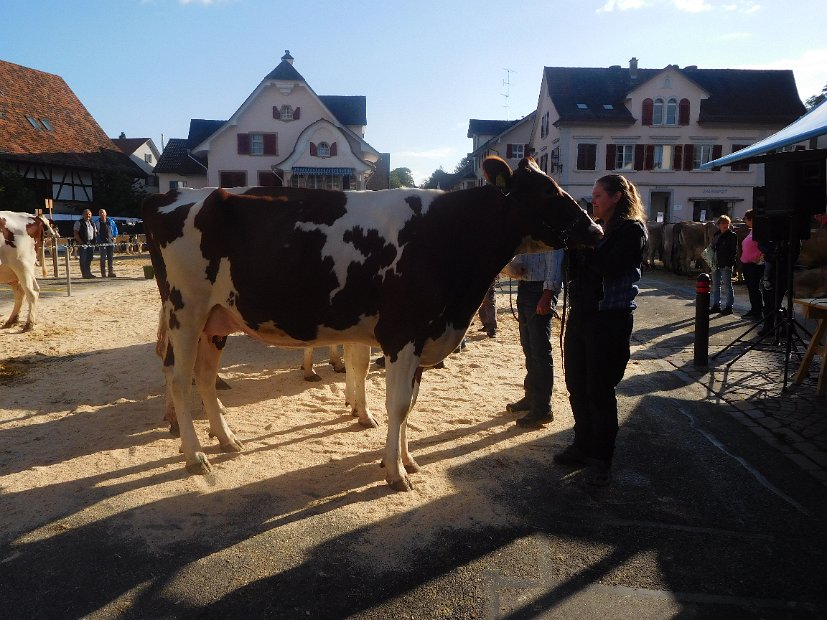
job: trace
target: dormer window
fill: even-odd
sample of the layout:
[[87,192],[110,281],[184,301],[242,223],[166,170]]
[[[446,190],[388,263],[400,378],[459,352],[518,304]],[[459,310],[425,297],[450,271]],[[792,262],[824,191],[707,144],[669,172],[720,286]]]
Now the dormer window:
[[614,110],[614,106],[611,104],[604,104],[603,107],[603,109],[607,111],[611,111]]
[[588,109],[588,105],[584,103],[576,103],[578,110],[586,110]]
[[317,144],[317,157],[330,157],[330,145],[326,142],[321,142]]
[[43,129],[42,125],[40,124],[38,120],[31,116],[26,116],[27,119],[29,123],[34,129],[38,130]]
[[293,108],[292,106],[286,104],[279,106],[273,106],[273,118],[278,120],[287,121],[298,120],[300,117],[300,107]]
[[40,121],[47,131],[53,131],[53,127],[50,122],[46,119],[40,119]]

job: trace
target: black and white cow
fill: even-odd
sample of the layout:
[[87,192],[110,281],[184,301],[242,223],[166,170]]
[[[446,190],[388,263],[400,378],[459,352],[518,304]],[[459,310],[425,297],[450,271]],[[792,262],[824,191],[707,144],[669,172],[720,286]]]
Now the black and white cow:
[[513,172],[503,159],[489,157],[483,164],[488,186],[449,193],[415,189],[349,192],[287,188],[180,189],[148,198],[143,208],[144,222],[167,329],[162,354],[165,374],[178,419],[187,471],[206,474],[212,468],[197,439],[190,411],[191,378],[194,374],[210,423],[210,431],[227,453],[243,449],[226,422],[215,392],[215,379],[226,335],[240,330],[267,343],[291,348],[346,343],[347,389],[363,424],[376,425],[367,411],[364,392],[371,346],[380,347],[386,356],[386,402],[388,426],[385,454],[386,480],[394,490],[410,490],[408,474],[419,469],[408,449],[405,420],[416,399],[423,367],[434,366],[459,345],[491,282],[515,254],[572,244],[594,245],[603,232],[566,192],[527,158]]
[[57,235],[44,216],[8,211],[0,211],[0,284],[8,284],[14,292],[14,304],[12,310],[2,328],[7,328],[17,323],[24,298],[28,304],[28,315],[22,331],[29,331],[34,327],[36,320],[36,308],[40,289],[35,274],[36,259],[45,235],[52,237]]

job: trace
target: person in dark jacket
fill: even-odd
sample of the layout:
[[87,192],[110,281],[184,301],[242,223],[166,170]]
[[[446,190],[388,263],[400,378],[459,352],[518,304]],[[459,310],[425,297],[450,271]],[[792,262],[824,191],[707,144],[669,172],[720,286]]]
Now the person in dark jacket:
[[630,357],[630,341],[643,253],[647,238],[644,209],[637,188],[622,175],[611,174],[600,178],[593,186],[592,199],[595,220],[604,226],[605,235],[594,249],[567,250],[568,282],[570,309],[564,340],[564,358],[565,378],[575,422],[573,443],[553,457],[554,463],[579,467],[589,467],[588,482],[600,486],[609,484],[618,426],[618,415],[615,389],[623,376]]
[[[731,219],[725,215],[721,215],[717,222],[718,228],[710,244],[715,251],[716,263],[716,268],[712,273],[712,304],[709,310],[710,314],[717,313],[724,315],[729,315],[733,312],[732,308],[734,301],[734,291],[732,283],[732,273],[736,260],[738,240],[735,232],[731,230]],[[721,304],[723,295],[724,305],[723,310]]]

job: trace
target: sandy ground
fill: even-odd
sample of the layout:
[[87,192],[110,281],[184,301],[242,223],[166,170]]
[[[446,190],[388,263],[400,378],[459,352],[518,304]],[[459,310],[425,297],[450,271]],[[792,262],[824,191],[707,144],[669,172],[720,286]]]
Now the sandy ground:
[[[214,468],[209,476],[187,476],[177,440],[170,436],[163,420],[162,368],[154,350],[159,299],[155,283],[142,277],[148,256],[116,257],[117,280],[75,281],[70,297],[61,282],[44,278],[37,326],[32,333],[21,333],[19,326],[0,332],[0,526],[3,545],[23,545],[128,512],[131,536],[148,550],[197,538],[206,517],[232,511],[226,504],[227,490],[271,493],[283,508],[274,511],[271,528],[291,528],[291,514],[303,514],[328,503],[341,530],[351,531],[407,513],[424,537],[437,535],[439,527],[460,519],[466,529],[470,514],[482,527],[514,518],[484,499],[490,487],[518,474],[521,464],[508,457],[486,459],[492,470],[459,478],[450,472],[498,452],[527,454],[548,448],[548,436],[556,432],[555,443],[563,446],[572,423],[557,358],[553,422],[544,431],[518,431],[504,404],[522,396],[523,360],[507,294],[498,296],[500,331],[496,339],[488,339],[473,322],[465,351],[448,357],[445,369],[426,371],[417,404],[408,422],[412,452],[424,468],[412,478],[416,487],[409,493],[390,492],[379,464],[385,440],[384,371],[372,364],[367,383],[369,404],[382,426],[378,429],[362,429],[344,405],[344,378],[324,362],[325,348],[315,351],[320,383],[305,383],[300,369],[301,351],[268,347],[242,336],[230,337],[220,372],[233,388],[219,393],[229,411],[228,422],[246,449],[239,455],[224,455],[207,436],[207,421],[196,420],[197,429]],[[391,537],[364,559],[376,566],[405,559],[387,549],[397,544]],[[183,497],[196,499],[198,511],[181,515],[172,508]],[[8,314],[12,303],[9,289],[0,289],[0,317]],[[417,510],[449,495],[454,497],[444,510]],[[337,501],[348,494],[359,501]]]

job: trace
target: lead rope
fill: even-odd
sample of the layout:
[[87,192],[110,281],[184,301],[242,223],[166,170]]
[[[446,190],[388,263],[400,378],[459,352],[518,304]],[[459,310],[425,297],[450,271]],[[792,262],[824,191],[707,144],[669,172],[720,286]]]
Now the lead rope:
[[566,248],[566,254],[563,261],[563,301],[562,316],[560,319],[560,333],[559,338],[562,372],[565,380],[564,343],[564,332],[566,328],[568,309],[569,277],[569,262],[568,251]]

